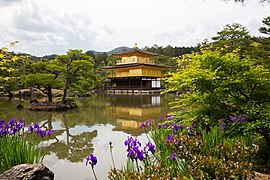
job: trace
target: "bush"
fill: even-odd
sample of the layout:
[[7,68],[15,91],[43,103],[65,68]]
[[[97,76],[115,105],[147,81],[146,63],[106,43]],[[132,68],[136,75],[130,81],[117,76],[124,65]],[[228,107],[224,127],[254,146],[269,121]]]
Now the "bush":
[[[174,178],[189,179],[244,179],[251,173],[253,156],[259,148],[251,143],[253,139],[253,135],[244,135],[231,138],[226,136],[224,132],[223,126],[216,126],[211,129],[208,127],[201,130],[195,123],[190,126],[177,125],[178,120],[170,116],[166,116],[164,119],[160,117],[160,122],[155,126],[153,122],[149,120],[145,123],[142,124],[141,128],[145,129],[150,142],[153,141],[156,146],[152,156],[148,156],[144,150],[143,155],[142,166],[135,168],[128,168],[128,166],[122,169],[118,170],[114,168],[109,173],[109,179],[129,179],[133,177],[136,179],[151,179],[151,177],[160,178],[166,177],[168,179]],[[134,153],[132,158],[134,163],[139,156]],[[129,159],[130,157],[130,147],[127,151]],[[131,144],[138,144],[137,140],[134,142]],[[135,147],[136,150],[140,151],[139,149]]]

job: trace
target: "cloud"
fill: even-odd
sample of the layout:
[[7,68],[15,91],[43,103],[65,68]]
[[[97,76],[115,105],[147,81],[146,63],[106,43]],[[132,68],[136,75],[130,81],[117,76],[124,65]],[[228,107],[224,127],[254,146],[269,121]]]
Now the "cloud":
[[11,3],[23,1],[24,0],[0,0],[0,3]]
[[76,48],[86,50],[92,49],[104,51],[110,50],[118,46],[132,46],[137,43],[141,46],[150,46],[156,44],[164,46],[170,45],[175,46],[193,46],[201,42],[206,38],[210,40],[212,36],[216,35],[216,32],[221,31],[226,24],[239,23],[246,27],[252,35],[255,33],[259,34],[257,30],[260,26],[262,18],[269,14],[270,6],[263,6],[255,2],[249,2],[244,6],[232,2],[226,3],[220,0],[190,0],[188,1],[170,0],[170,3],[160,0],[152,0],[146,1],[140,0],[131,6],[124,0],[106,1],[108,0],[92,1],[76,0],[78,1],[52,0],[41,1],[31,0],[0,0],[1,5],[0,10],[1,14],[0,19],[1,26],[0,31],[1,36],[0,43],[0,47],[16,40],[21,41],[17,46],[15,51],[31,53],[35,55],[42,55],[54,53],[62,54],[71,48]]
[[[24,8],[17,7],[12,19],[12,23],[11,27],[4,29],[9,32],[9,41],[19,40],[21,42],[18,46],[20,51],[25,52],[30,52],[36,55],[44,55],[49,53],[62,52],[66,52],[70,48],[78,48],[85,49],[91,46],[95,39],[96,33],[91,23],[91,19],[88,15],[84,14],[71,14],[59,13],[51,9],[40,8],[39,4],[31,1],[25,1],[23,5]],[[106,28],[106,31],[109,31],[109,28]]]
[[16,3],[21,2],[25,0],[0,0],[0,3],[2,7],[14,5],[12,4]]

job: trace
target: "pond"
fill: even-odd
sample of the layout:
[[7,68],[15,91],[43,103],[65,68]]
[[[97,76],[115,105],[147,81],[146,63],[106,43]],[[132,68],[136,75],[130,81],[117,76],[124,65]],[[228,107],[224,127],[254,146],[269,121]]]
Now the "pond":
[[[37,122],[45,128],[51,128],[55,131],[54,136],[46,139],[34,138],[33,140],[38,142],[45,147],[47,154],[44,159],[43,163],[55,173],[55,180],[85,180],[94,179],[90,166],[85,167],[85,159],[90,153],[94,153],[98,159],[98,163],[95,169],[98,179],[107,179],[108,172],[112,166],[111,156],[109,150],[109,142],[113,143],[113,152],[116,168],[120,168],[124,166],[126,162],[126,149],[124,142],[128,136],[133,136],[137,138],[144,144],[148,141],[143,131],[139,127],[141,123],[150,119],[156,120],[170,112],[168,103],[173,100],[174,96],[161,96],[157,95],[153,96],[143,95],[145,96],[119,95],[100,95],[95,97],[82,99],[77,99],[76,102],[79,108],[66,112],[33,112],[26,110],[29,105],[27,101],[15,99],[11,101],[0,99],[0,119],[8,120],[13,119],[25,119],[28,125],[33,122]],[[16,105],[20,103],[25,107],[20,111],[16,109]]]

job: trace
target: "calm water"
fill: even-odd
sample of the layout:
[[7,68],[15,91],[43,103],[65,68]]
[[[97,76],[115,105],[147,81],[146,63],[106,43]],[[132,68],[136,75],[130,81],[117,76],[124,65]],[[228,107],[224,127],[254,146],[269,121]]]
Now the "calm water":
[[29,125],[32,122],[38,122],[45,128],[52,128],[55,132],[54,137],[43,139],[37,138],[32,140],[38,141],[41,145],[46,147],[47,154],[43,163],[55,173],[55,180],[85,180],[94,179],[90,167],[85,167],[85,157],[93,152],[98,158],[98,163],[95,169],[98,179],[107,179],[107,173],[112,165],[111,157],[109,151],[109,142],[113,142],[113,151],[116,168],[120,168],[126,164],[126,156],[125,147],[123,143],[129,136],[137,137],[143,144],[147,142],[147,138],[143,132],[139,127],[143,121],[150,119],[156,119],[170,112],[168,104],[174,97],[170,96],[130,96],[116,95],[110,96],[101,95],[96,97],[85,99],[81,99],[75,100],[79,107],[78,109],[67,112],[30,112],[25,108],[19,111],[15,108],[16,104],[20,103],[27,108],[29,105],[27,101],[15,99],[11,101],[0,99],[0,119],[10,120],[11,119],[25,119]]

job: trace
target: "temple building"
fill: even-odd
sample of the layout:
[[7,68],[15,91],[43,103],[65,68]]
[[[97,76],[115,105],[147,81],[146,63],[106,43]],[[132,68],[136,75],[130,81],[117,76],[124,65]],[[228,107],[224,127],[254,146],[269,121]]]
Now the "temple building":
[[115,56],[121,58],[117,62],[115,66],[110,66],[102,67],[108,71],[107,79],[105,80],[106,86],[106,92],[110,94],[140,94],[149,93],[160,92],[161,88],[160,79],[162,76],[162,70],[169,68],[164,66],[155,65],[154,58],[157,54],[145,51],[138,48],[135,43],[135,47],[121,53],[115,54]]

